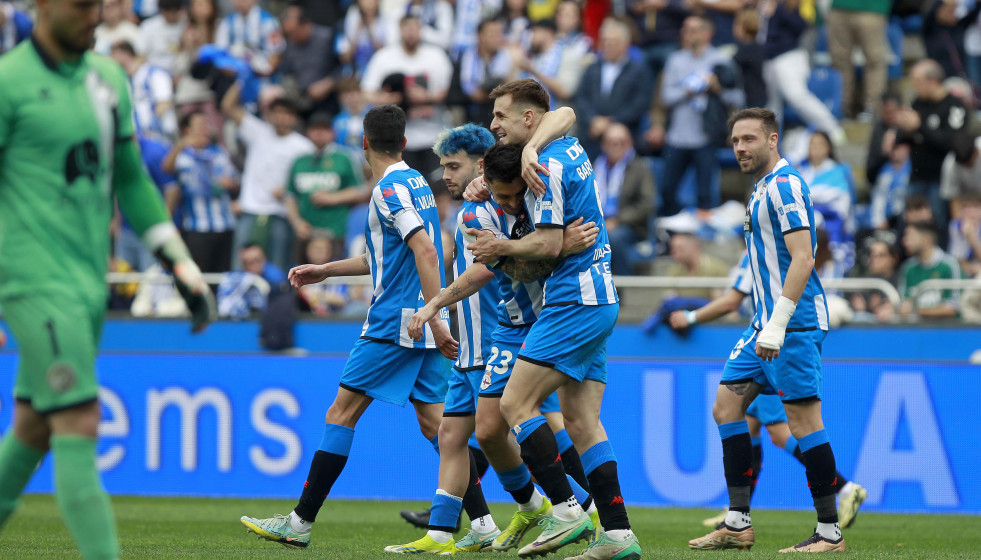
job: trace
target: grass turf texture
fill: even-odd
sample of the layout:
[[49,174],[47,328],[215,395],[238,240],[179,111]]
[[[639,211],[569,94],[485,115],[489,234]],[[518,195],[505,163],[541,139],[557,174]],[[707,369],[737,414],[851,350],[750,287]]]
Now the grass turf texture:
[[[295,502],[276,500],[157,498],[119,496],[113,498],[124,559],[196,558],[200,559],[297,558],[377,559],[394,557],[381,551],[387,545],[404,543],[420,538],[424,532],[409,525],[398,516],[400,508],[422,509],[427,503],[328,501],[313,531],[311,546],[305,550],[291,550],[277,544],[259,540],[238,522],[241,515],[268,517],[275,513],[288,513]],[[849,559],[937,559],[978,558],[981,542],[978,517],[962,516],[871,514],[863,511],[853,527],[845,531]],[[797,543],[810,535],[814,522],[812,512],[758,510],[752,513],[757,534],[756,546],[749,553],[688,550],[687,541],[706,532],[699,522],[716,511],[697,509],[658,509],[631,507],[629,511],[634,529],[640,539],[646,559],[733,557],[775,558],[777,549]],[[0,535],[0,558],[53,560],[79,558],[52,496],[28,495]],[[506,525],[514,508],[504,504],[491,504],[492,513],[500,526]],[[548,557],[553,559],[581,553],[583,545],[572,545]],[[517,557],[516,551],[490,558]]]

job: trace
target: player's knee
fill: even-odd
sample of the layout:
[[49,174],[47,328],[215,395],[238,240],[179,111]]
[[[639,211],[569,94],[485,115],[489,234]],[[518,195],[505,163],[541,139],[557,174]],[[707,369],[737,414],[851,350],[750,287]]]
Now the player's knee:
[[477,440],[482,449],[487,448],[495,448],[507,443],[507,431],[500,429],[497,425],[489,423],[478,423],[475,432]]
[[326,416],[326,423],[333,424],[354,428],[357,420],[357,417],[354,410],[343,406],[336,402],[328,409]]
[[738,407],[733,406],[729,403],[725,402],[720,399],[717,399],[712,408],[713,417],[717,425],[740,420],[744,415],[738,410]]
[[530,418],[532,415],[528,405],[524,399],[512,392],[506,391],[500,401],[501,413],[510,427]]
[[444,421],[439,424],[438,431],[438,440],[441,449],[454,448],[465,448],[469,439],[469,434],[465,433],[464,427],[456,422],[448,422]]

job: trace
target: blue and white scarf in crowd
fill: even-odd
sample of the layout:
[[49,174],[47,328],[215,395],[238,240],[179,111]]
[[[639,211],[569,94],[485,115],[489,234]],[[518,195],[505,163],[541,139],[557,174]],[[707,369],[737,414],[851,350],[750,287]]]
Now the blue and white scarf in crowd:
[[600,200],[604,217],[609,218],[616,217],[618,213],[619,201],[626,168],[636,155],[633,148],[627,150],[623,157],[610,167],[607,156],[603,154],[598,157],[594,169],[594,176],[595,186],[600,196]]

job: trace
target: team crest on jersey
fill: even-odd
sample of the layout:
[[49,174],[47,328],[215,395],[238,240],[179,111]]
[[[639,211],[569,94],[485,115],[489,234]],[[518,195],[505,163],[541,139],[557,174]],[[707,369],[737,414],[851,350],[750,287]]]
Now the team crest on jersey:
[[491,368],[489,366],[485,371],[485,373],[481,381],[480,389],[485,390],[490,387],[492,380]]
[[86,140],[71,147],[65,159],[64,169],[66,184],[71,185],[80,177],[85,177],[89,178],[90,182],[95,183],[99,168],[99,152],[95,142],[90,139]]
[[77,380],[77,376],[73,367],[66,363],[60,362],[52,365],[47,372],[46,379],[49,387],[57,394],[61,394],[66,392],[75,387]]

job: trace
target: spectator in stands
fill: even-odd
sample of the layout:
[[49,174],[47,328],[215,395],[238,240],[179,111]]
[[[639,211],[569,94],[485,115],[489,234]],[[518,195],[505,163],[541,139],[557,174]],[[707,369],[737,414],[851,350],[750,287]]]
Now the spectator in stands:
[[140,26],[140,51],[150,63],[162,68],[173,75],[177,53],[180,51],[181,39],[187,23],[184,0],[159,0],[159,13],[142,22]]
[[22,41],[30,37],[33,27],[33,22],[28,14],[18,9],[12,4],[6,1],[0,1],[0,55],[4,54]]
[[327,232],[335,243],[334,254],[343,254],[348,213],[352,205],[368,201],[369,193],[363,186],[364,178],[360,164],[347,149],[336,145],[331,116],[325,113],[316,113],[308,120],[306,133],[316,149],[314,153],[299,157],[294,162],[289,176],[285,201],[288,218],[298,241],[305,243],[317,232]]
[[445,51],[421,42],[421,25],[418,19],[412,15],[403,17],[400,23],[400,42],[385,48],[375,53],[364,72],[361,82],[362,89],[371,104],[400,104],[406,110],[407,120],[405,133],[406,144],[402,154],[404,162],[426,176],[438,166],[438,159],[431,149],[434,140],[445,126],[445,113],[444,104],[452,76],[452,65]]
[[959,136],[966,133],[967,112],[961,101],[949,93],[943,84],[944,72],[940,64],[933,60],[926,59],[917,63],[910,71],[911,85],[917,97],[911,108],[902,109],[897,117],[897,124],[900,130],[900,135],[911,143],[911,157],[912,169],[910,181],[910,193],[927,195],[937,223],[946,223],[948,212],[940,193],[940,179],[942,164],[947,154],[954,148]]
[[713,29],[711,20],[704,16],[692,16],[686,19],[682,27],[682,48],[669,56],[661,81],[661,102],[669,113],[663,154],[665,162],[662,185],[662,215],[671,216],[682,210],[678,197],[678,190],[683,176],[690,166],[694,166],[697,186],[697,208],[707,211],[716,205],[719,192],[715,192],[714,177],[720,171],[716,153],[728,134],[727,120],[728,108],[742,104],[742,90],[733,87],[739,83],[728,59],[711,45]]
[[827,41],[832,64],[842,75],[844,108],[846,114],[851,117],[855,91],[855,68],[851,58],[856,45],[861,49],[865,59],[863,67],[863,102],[859,118],[867,122],[872,120],[876,104],[886,89],[890,51],[886,36],[886,29],[892,5],[892,0],[833,0],[827,22]]
[[465,113],[468,121],[481,123],[488,127],[493,117],[493,103],[489,98],[490,91],[508,78],[512,69],[510,49],[506,48],[504,33],[504,22],[500,19],[485,19],[477,26],[477,41],[475,45],[464,49],[456,66],[456,77],[454,87],[458,87],[465,104]]
[[646,161],[635,154],[632,137],[628,128],[620,123],[615,123],[607,129],[602,141],[602,152],[596,160],[594,171],[596,189],[599,196],[611,245],[613,274],[619,275],[636,274],[635,265],[631,258],[633,245],[648,238],[648,221],[655,209],[655,184],[652,170]]
[[450,48],[453,36],[454,16],[452,4],[446,0],[409,0],[406,10],[404,15],[412,15],[417,17],[422,25],[421,36],[423,42],[440,48],[447,52]]
[[904,210],[904,205],[907,194],[911,170],[910,155],[910,146],[906,143],[897,143],[893,145],[888,164],[882,167],[872,189],[870,207],[870,220],[872,227],[880,230],[896,228]]
[[[965,14],[964,20],[967,25],[964,36],[964,46],[966,57],[965,61],[967,76],[974,85],[981,86],[981,12],[972,21],[969,14]],[[976,7],[980,3],[975,3]]]
[[968,76],[967,57],[964,46],[964,37],[966,29],[976,20],[981,12],[981,3],[975,2],[972,8],[965,14],[958,14],[960,2],[956,0],[930,0],[926,3],[929,7],[923,18],[922,34],[927,57],[938,62],[943,68],[945,74],[951,76],[957,75]]
[[829,109],[808,88],[810,68],[807,52],[799,45],[801,35],[809,26],[799,13],[798,6],[799,0],[760,0],[759,7],[761,18],[760,26],[765,32],[764,48],[767,59],[764,65],[764,75],[768,88],[769,107],[781,118],[785,102],[790,104],[808,125],[827,133],[835,145],[842,145],[847,139],[846,134]]
[[[314,151],[313,143],[294,129],[298,123],[298,112],[294,104],[285,98],[277,98],[270,103],[263,120],[245,111],[240,102],[241,85],[237,83],[230,87],[222,102],[222,112],[238,125],[238,134],[246,149],[241,191],[238,201],[239,216],[236,224],[234,244],[236,251],[250,242],[262,240],[272,262],[281,269],[287,269],[290,263],[291,233],[283,201],[292,163],[299,157]],[[233,262],[233,268],[238,268],[238,262]]]
[[646,65],[642,62],[631,59],[629,53],[631,34],[628,24],[609,17],[600,27],[600,47],[602,57],[587,68],[576,93],[575,106],[581,131],[578,136],[587,153],[595,157],[599,150],[599,141],[613,122],[624,124],[635,138],[640,132],[640,125],[650,105],[655,79]]
[[[128,19],[133,14],[127,13],[127,4],[125,0],[104,0],[102,6],[102,21],[95,31],[95,41],[94,52],[105,56],[109,56],[112,45],[122,41],[126,41],[135,46],[140,44],[140,31],[138,26]],[[5,45],[8,41],[4,32],[0,44],[0,54],[6,50]],[[0,5],[0,12],[6,12],[10,5],[5,2]],[[0,28],[6,27],[2,22],[4,15],[0,15]]]
[[183,115],[191,111],[203,111],[214,130],[220,130],[222,122],[214,100],[215,95],[206,80],[195,79],[190,73],[190,69],[197,59],[199,50],[205,45],[213,44],[218,23],[219,15],[218,0],[192,0],[189,4],[187,25],[182,36],[180,50],[174,62],[176,83],[174,96],[177,115]]
[[[686,233],[676,233],[670,237],[669,246],[670,255],[674,262],[670,264],[665,272],[665,276],[672,277],[726,277],[730,269],[725,263],[715,257],[702,252],[700,242],[694,234]],[[679,288],[672,291],[674,294],[685,297],[698,297],[712,300],[721,291],[705,288]]]
[[960,198],[960,216],[952,220],[949,227],[949,254],[959,262],[961,269],[966,276],[975,277],[981,270],[981,197],[972,194]]
[[[322,283],[304,285],[300,288],[299,293],[301,300],[312,312],[321,317],[342,314],[349,301],[347,295],[348,285]],[[317,233],[304,243],[304,252],[305,262],[312,264],[324,264],[334,260],[334,240],[326,233]]]
[[[887,280],[894,286],[898,285],[897,269],[899,262],[899,254],[897,249],[894,245],[882,240],[874,240],[868,252],[869,262],[867,276]],[[850,302],[852,308],[857,314],[864,313],[869,313],[879,322],[888,322],[894,319],[897,310],[893,305],[880,291],[872,290],[853,293]]]
[[961,272],[957,260],[943,251],[938,244],[936,224],[928,222],[915,222],[907,225],[902,238],[903,245],[910,257],[905,261],[900,269],[899,291],[904,300],[899,313],[908,318],[914,314],[927,318],[941,318],[956,317],[957,313],[959,294],[957,290],[945,290],[929,289],[916,294],[914,289],[921,283],[929,279],[961,279]]
[[338,38],[337,51],[341,61],[351,69],[354,75],[359,76],[376,52],[397,40],[396,30],[390,20],[379,13],[379,0],[357,0],[356,4],[351,5],[345,16],[342,35]]
[[368,108],[357,79],[350,77],[340,79],[337,86],[338,96],[341,109],[334,119],[333,127],[337,143],[350,149],[359,155],[359,159],[363,161],[363,120]]
[[899,129],[898,118],[903,107],[903,101],[896,92],[885,92],[880,99],[876,116],[871,136],[870,136],[865,168],[867,181],[871,184],[875,183],[883,166],[891,160]]
[[177,121],[174,106],[174,85],[172,76],[167,70],[150,62],[137,54],[132,44],[122,40],[111,47],[111,57],[120,64],[130,79],[132,90],[132,98],[133,114],[137,130],[146,135],[152,136],[169,142],[177,133]]
[[214,141],[216,131],[212,129],[204,111],[191,111],[180,119],[180,139],[168,153],[162,166],[165,171],[176,175],[178,181],[165,191],[165,200],[172,215],[179,215],[182,235],[193,258],[203,272],[224,273],[231,269],[235,217],[232,211],[231,194],[239,190],[239,176],[227,152]]
[[257,76],[268,77],[276,73],[286,47],[280,24],[277,18],[259,6],[259,0],[232,0],[232,11],[220,23],[217,30],[215,44],[220,48],[227,50],[231,55],[247,62]]
[[763,66],[766,59],[764,46],[756,41],[756,37],[759,31],[759,13],[754,9],[744,9],[737,13],[733,25],[733,35],[737,45],[733,60],[739,68],[742,79],[746,107],[764,107],[768,105],[767,86],[763,77]]
[[592,39],[582,32],[582,8],[576,0],[563,0],[557,4],[555,12],[555,19],[557,30],[557,37],[566,52],[571,53],[571,56],[586,57],[592,49]]
[[957,203],[957,199],[965,195],[981,195],[981,154],[981,136],[975,137],[972,141],[966,134],[962,141],[972,143],[971,150],[966,154],[968,159],[964,160],[953,155],[949,154],[942,168],[940,189],[942,198],[952,201],[952,211]]
[[249,243],[240,249],[237,260],[241,263],[241,267],[224,275],[218,288],[217,300],[219,316],[224,318],[241,319],[247,318],[252,311],[265,311],[270,293],[287,280],[286,273],[268,261],[262,247],[255,243]]
[[131,10],[139,21],[144,21],[158,14],[159,13],[158,4],[158,0],[125,0],[127,4],[131,4]]
[[240,270],[254,274],[262,278],[272,286],[278,285],[287,281],[287,276],[283,269],[268,260],[262,246],[256,243],[247,243],[239,251],[239,262],[242,264]]
[[530,21],[527,15],[527,0],[503,0],[504,5],[498,17],[502,18],[505,23],[505,36],[509,44],[522,46],[527,49],[530,41],[529,32],[529,27]]
[[[116,232],[114,248],[114,256],[125,261],[135,270],[141,272],[148,270],[158,262],[125,218],[117,209],[112,227]],[[176,180],[172,173],[163,168],[164,159],[170,147],[167,142],[140,134],[138,140],[144,165],[158,190],[162,193],[171,188]]]
[[834,149],[827,135],[822,132],[815,132],[810,136],[808,158],[798,169],[809,188],[815,212],[820,213],[823,219],[823,228],[827,233],[829,249],[831,253],[835,277],[842,277],[854,266],[855,256],[855,230],[853,200],[854,196],[851,170],[837,161]]
[[541,20],[530,23],[530,49],[526,51],[521,45],[510,45],[510,57],[513,63],[511,80],[526,78],[532,78],[542,84],[549,93],[552,110],[567,104],[573,92],[571,88],[567,90],[559,79],[559,73],[562,61],[563,48],[557,39],[557,29],[553,20]]
[[303,11],[301,7],[293,5],[286,8],[283,17],[283,31],[286,38],[286,47],[280,68],[284,80],[290,83],[296,98],[300,100],[301,108],[308,113],[331,109],[336,112],[336,101],[332,95],[340,69],[340,63],[334,51],[334,37],[332,29],[315,24]]
[[628,0],[628,9],[639,31],[639,39],[638,44],[655,79],[660,76],[669,55],[678,48],[683,21],[690,15],[686,0]]
[[706,15],[713,23],[715,30],[712,40],[714,46],[732,45],[735,41],[734,31],[736,15],[747,7],[750,2],[746,0],[688,0],[688,7],[696,15]]

